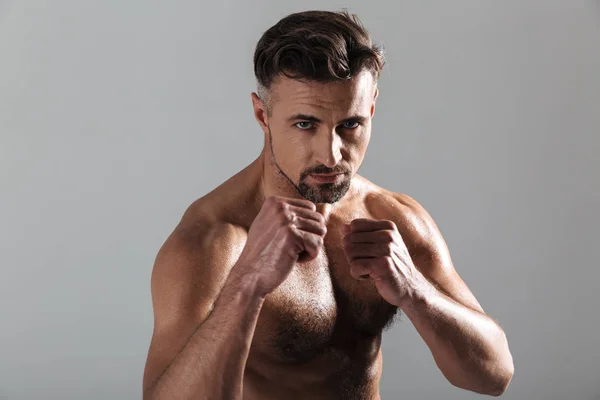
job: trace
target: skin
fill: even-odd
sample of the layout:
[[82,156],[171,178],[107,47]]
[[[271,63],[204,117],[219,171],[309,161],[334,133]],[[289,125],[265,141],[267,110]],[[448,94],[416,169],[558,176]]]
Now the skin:
[[[144,375],[144,398],[329,399],[378,399],[383,357],[381,350],[382,326],[373,319],[345,312],[348,299],[370,307],[385,304],[407,316],[429,348],[438,367],[451,384],[470,391],[497,396],[506,391],[515,370],[505,334],[497,322],[488,316],[454,268],[444,239],[428,212],[409,195],[387,191],[357,174],[368,147],[378,90],[371,74],[365,70],[349,81],[331,83],[303,82],[277,76],[266,104],[253,92],[252,101],[255,118],[264,132],[264,149],[254,162],[190,206],[159,252],[152,273],[152,293],[155,324]],[[265,203],[275,198],[310,200],[326,229],[321,250],[314,257],[300,258],[284,281],[272,291],[260,296],[244,267],[248,266],[244,250],[249,231]],[[300,332],[297,341],[277,342],[277,332],[290,325]],[[344,173],[335,184],[317,182],[310,173]],[[287,349],[297,350],[290,359]],[[289,119],[298,113],[306,116]]]

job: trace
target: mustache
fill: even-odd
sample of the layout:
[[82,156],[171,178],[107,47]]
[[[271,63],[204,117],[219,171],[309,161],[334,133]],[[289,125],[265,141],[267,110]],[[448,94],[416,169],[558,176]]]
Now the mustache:
[[322,166],[321,167],[317,167],[310,171],[305,172],[303,175],[316,174],[344,174],[350,172],[350,171],[343,169],[332,169]]

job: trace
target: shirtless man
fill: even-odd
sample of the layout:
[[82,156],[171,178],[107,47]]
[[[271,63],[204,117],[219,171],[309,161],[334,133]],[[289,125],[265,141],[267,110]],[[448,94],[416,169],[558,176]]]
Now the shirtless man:
[[503,330],[484,311],[455,270],[443,238],[429,214],[410,196],[385,190],[357,174],[369,142],[383,55],[357,20],[345,13],[307,12],[289,15],[266,32],[258,43],[254,61],[259,90],[251,95],[255,117],[264,133],[264,150],[251,164],[190,206],[156,256],[151,283],[155,324],[144,374],[144,399],[349,399],[380,400],[379,385],[382,370],[381,333],[403,311],[427,344],[439,369],[453,386],[496,397],[504,392],[513,376],[513,362]]

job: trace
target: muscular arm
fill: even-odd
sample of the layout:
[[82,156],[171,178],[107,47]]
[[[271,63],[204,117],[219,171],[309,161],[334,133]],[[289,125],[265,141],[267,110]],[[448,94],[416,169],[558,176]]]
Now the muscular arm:
[[479,303],[453,267],[448,248],[437,227],[427,212],[416,201],[405,195],[398,198],[406,207],[408,219],[399,223],[413,227],[414,235],[406,234],[412,259],[416,267],[431,284],[426,292],[416,293],[415,298],[403,310],[428,346],[436,363],[449,382],[458,387],[479,393],[497,396],[502,394],[508,386],[514,373],[514,367],[506,336],[499,324],[485,314]]
[[478,312],[462,305],[440,291],[434,290],[425,296],[414,300],[404,311],[428,346],[438,366],[449,382],[460,388],[483,394],[498,396],[504,393],[512,377],[514,368],[506,337],[500,326],[484,313]]
[[239,233],[231,226],[207,224],[200,225],[176,230],[159,251],[152,274],[152,293],[155,325],[144,374],[144,399],[241,399],[243,374],[258,315],[263,301],[261,297],[255,295],[252,283],[238,278],[240,274],[235,272],[244,268],[235,264],[240,251],[239,244]]

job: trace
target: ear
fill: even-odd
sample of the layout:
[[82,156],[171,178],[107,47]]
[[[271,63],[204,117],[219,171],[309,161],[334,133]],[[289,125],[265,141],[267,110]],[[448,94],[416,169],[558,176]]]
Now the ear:
[[371,118],[373,117],[375,110],[376,102],[379,92],[377,86],[375,89],[372,105],[371,108]]
[[251,97],[253,108],[254,116],[256,120],[259,124],[266,135],[268,132],[268,115],[267,111],[266,106],[258,96],[256,93],[252,92]]

